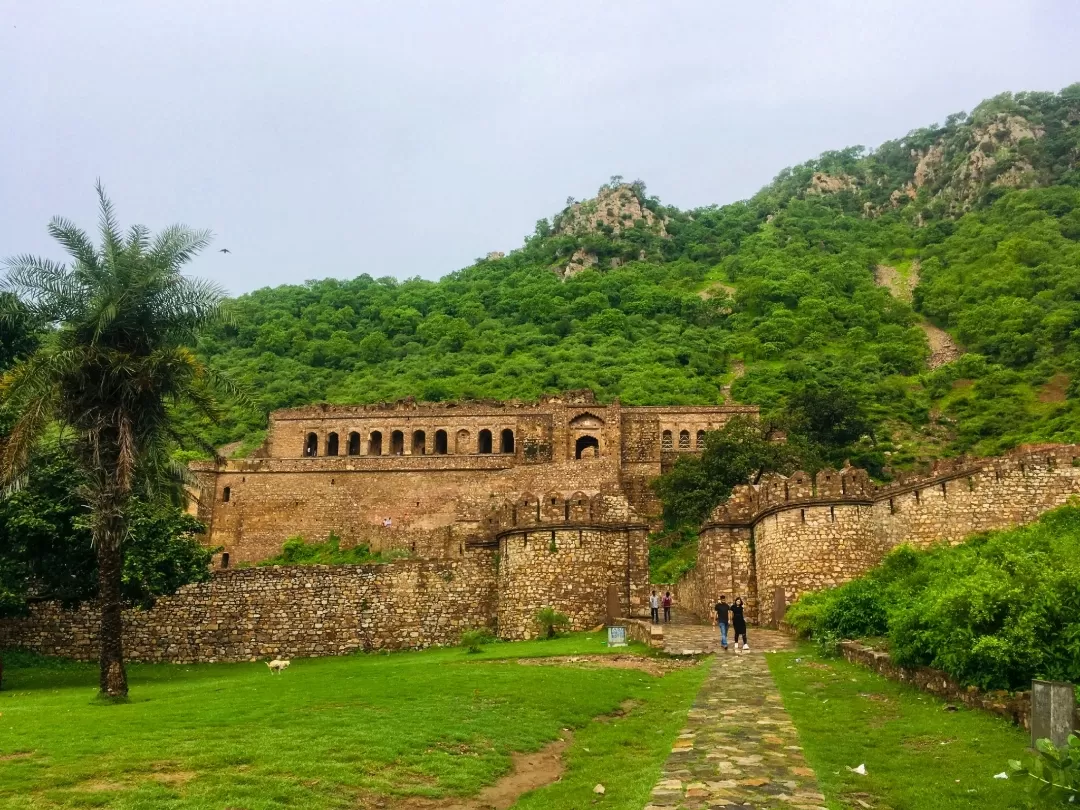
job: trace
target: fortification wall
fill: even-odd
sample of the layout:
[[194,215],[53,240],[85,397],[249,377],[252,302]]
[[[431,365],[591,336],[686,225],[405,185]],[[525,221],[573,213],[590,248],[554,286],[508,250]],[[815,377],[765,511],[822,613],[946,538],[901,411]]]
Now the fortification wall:
[[537,610],[549,606],[568,615],[573,630],[584,630],[604,623],[606,616],[606,596],[609,583],[618,585],[622,615],[641,614],[646,603],[648,584],[647,528],[641,525],[620,528],[594,525],[554,526],[507,532],[499,539],[499,593],[498,625],[500,636],[513,639],[535,638],[539,630],[534,619]]
[[697,568],[675,587],[681,603],[700,614],[720,593],[743,595],[751,590],[750,582],[740,594],[729,572],[731,539],[739,532],[751,534],[754,551],[752,563],[758,594],[756,609],[747,613],[762,623],[774,623],[774,593],[780,588],[788,605],[805,592],[838,585],[864,573],[893,548],[905,543],[923,547],[939,541],[957,542],[975,532],[1001,529],[1030,522],[1080,491],[1079,447],[1062,445],[991,459],[958,460],[942,463],[930,475],[902,480],[884,487],[875,487],[862,469],[822,470],[813,481],[804,473],[766,476],[758,485],[737,487],[728,501],[717,508],[701,530]]
[[[497,456],[456,459],[449,457],[414,457],[410,459],[268,459],[231,463],[211,477],[212,487],[203,489],[201,502],[208,506],[210,529],[208,542],[230,553],[230,563],[260,561],[279,553],[286,538],[299,535],[310,541],[322,541],[332,532],[342,538],[345,546],[367,544],[375,550],[403,549],[425,558],[455,558],[463,555],[465,542],[483,516],[496,504],[525,492],[558,492],[564,499],[579,491],[592,498],[603,486],[618,487],[617,460],[607,457],[576,460],[558,464],[509,466]],[[382,526],[386,517],[392,519],[390,528]],[[315,462],[311,469],[294,469]]]
[[[495,628],[497,594],[494,554],[479,550],[458,561],[400,561],[384,565],[321,567],[269,567],[215,572],[210,582],[185,586],[172,596],[159,599],[151,610],[132,609],[124,612],[124,644],[126,657],[133,661],[170,662],[244,661],[255,658],[339,655],[361,650],[399,649],[456,643],[463,630],[476,627]],[[0,646],[19,646],[44,654],[96,661],[99,612],[92,604],[69,612],[56,603],[35,605],[29,618],[0,620]]]
[[726,596],[729,602],[740,595],[746,604],[746,615],[751,621],[755,620],[757,607],[757,580],[754,555],[751,549],[752,528],[748,526],[716,527],[702,531],[699,537],[697,565],[689,574],[670,587],[676,604],[707,622],[713,621],[713,610],[719,596]]

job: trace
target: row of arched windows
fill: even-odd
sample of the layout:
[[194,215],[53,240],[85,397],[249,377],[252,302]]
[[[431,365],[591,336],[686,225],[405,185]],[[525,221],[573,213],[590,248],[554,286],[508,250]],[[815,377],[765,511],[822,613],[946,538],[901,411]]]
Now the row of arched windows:
[[[365,441],[359,432],[349,432],[343,448],[338,432],[329,432],[321,454],[328,456],[348,455],[359,456],[406,455],[406,440],[411,455],[451,455],[449,436],[446,430],[440,429],[435,431],[432,444],[428,445],[428,436],[425,430],[415,430],[408,436],[401,430],[391,431],[387,441],[380,430],[371,431]],[[475,452],[482,454],[491,454],[495,452],[495,438],[491,430],[483,429],[478,432],[475,451],[472,446],[470,432],[462,428],[454,436],[453,454],[469,454]],[[498,433],[498,453],[513,454],[515,450],[515,435],[512,429],[507,428]],[[315,457],[320,455],[320,441],[317,433],[309,432],[305,437],[303,452],[304,457]]]
[[[706,430],[698,430],[696,433],[694,447],[691,446],[691,434],[689,430],[684,429],[679,431],[678,436],[678,445],[677,449],[680,451],[703,450]],[[669,451],[675,450],[675,436],[672,430],[664,430],[662,433],[662,450]]]

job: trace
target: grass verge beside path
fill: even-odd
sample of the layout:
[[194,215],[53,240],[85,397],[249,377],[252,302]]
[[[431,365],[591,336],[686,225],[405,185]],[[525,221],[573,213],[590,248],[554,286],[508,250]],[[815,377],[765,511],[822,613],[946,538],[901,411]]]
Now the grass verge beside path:
[[[898,810],[1013,810],[1053,806],[1031,802],[1024,788],[1013,781],[994,779],[993,775],[1007,770],[1008,759],[1021,759],[1029,741],[1026,732],[997,717],[963,707],[947,712],[943,701],[909,686],[892,682],[864,668],[839,659],[819,659],[806,647],[799,651],[769,655],[769,667],[798,730],[807,760],[816,772],[830,808],[870,808]],[[867,776],[858,776],[847,768],[866,765]]]
[[[0,808],[110,807],[131,810],[146,808],[354,808],[375,797],[472,795],[508,771],[511,753],[535,751],[558,737],[562,728],[578,729],[564,756],[568,769],[561,782],[526,795],[518,806],[538,810],[591,806],[596,782],[605,783],[604,807],[641,810],[704,676],[706,667],[686,669],[657,678],[636,670],[555,666],[519,666],[514,657],[607,653],[598,632],[545,641],[490,645],[478,656],[457,649],[297,660],[281,676],[270,675],[264,663],[200,665],[132,665],[132,702],[112,707],[95,703],[97,671],[93,665],[41,661],[30,667],[9,666],[7,690],[0,693]],[[626,700],[635,704],[627,715],[596,723],[592,719],[617,711]]]

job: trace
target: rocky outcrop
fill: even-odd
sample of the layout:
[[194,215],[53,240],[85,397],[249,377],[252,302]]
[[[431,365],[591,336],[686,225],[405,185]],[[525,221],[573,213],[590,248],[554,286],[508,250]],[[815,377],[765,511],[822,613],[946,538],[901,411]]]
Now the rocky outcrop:
[[585,235],[591,233],[603,233],[614,236],[624,230],[635,227],[641,227],[667,238],[664,219],[643,205],[636,189],[630,183],[614,186],[603,186],[595,198],[572,204],[555,219],[554,234]]

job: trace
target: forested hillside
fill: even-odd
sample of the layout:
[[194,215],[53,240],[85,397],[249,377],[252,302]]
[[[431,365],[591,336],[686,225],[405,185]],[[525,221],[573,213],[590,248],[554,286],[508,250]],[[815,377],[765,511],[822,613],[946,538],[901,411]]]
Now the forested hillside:
[[[492,255],[435,282],[371,277],[357,266],[357,277],[260,290],[235,300],[236,322],[199,346],[207,361],[252,390],[260,411],[232,410],[220,426],[193,425],[218,445],[245,438],[247,449],[259,441],[267,410],[312,402],[370,402],[412,396],[427,400],[485,397],[531,399],[545,392],[584,387],[631,404],[740,402],[759,404],[769,417],[790,414],[792,402],[834,452],[881,471],[935,455],[963,452],[993,453],[1027,441],[1080,441],[1080,84],[1057,93],[1006,94],[873,150],[849,148],[787,170],[749,201],[682,212],[647,195],[644,184],[613,178],[594,200],[568,203],[551,221],[541,220],[519,250]],[[960,357],[931,370],[927,333],[935,324],[953,336]]]

